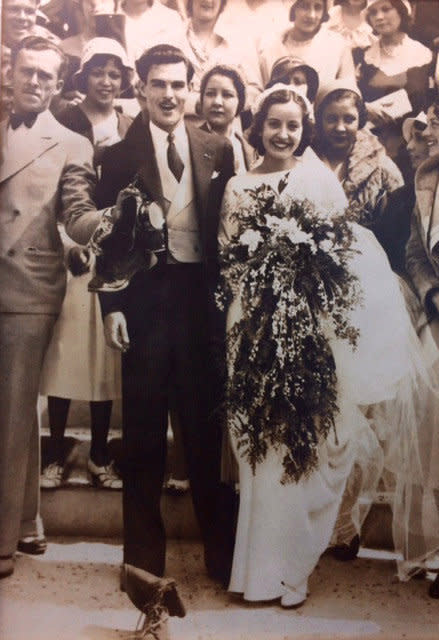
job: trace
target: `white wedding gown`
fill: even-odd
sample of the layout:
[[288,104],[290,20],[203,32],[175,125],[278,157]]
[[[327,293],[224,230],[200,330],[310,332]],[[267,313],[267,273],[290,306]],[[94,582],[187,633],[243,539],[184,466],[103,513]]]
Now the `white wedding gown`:
[[[351,323],[360,329],[360,339],[355,353],[347,343],[336,338],[328,323],[327,330],[336,364],[339,413],[336,417],[336,439],[333,431],[320,443],[318,469],[296,483],[282,484],[282,452],[270,448],[265,460],[256,466],[254,475],[249,464],[237,451],[232,429],[231,438],[239,466],[240,505],[232,571],[229,590],[243,594],[244,598],[251,601],[276,599],[285,593],[284,584],[293,588],[303,586],[329,543],[345,486],[360,447],[376,437],[359,407],[395,398],[401,390],[409,388],[414,372],[420,363],[416,362],[418,347],[397,281],[389,266],[386,255],[370,231],[355,224],[356,248],[360,251],[351,259],[351,267],[360,279],[364,301],[351,315]],[[319,160],[307,157],[291,170],[288,185],[282,195],[311,200],[318,211],[327,212],[328,217],[345,209],[346,200],[343,190],[335,177]],[[248,174],[232,178],[228,184],[224,198],[220,228],[220,245],[226,245],[238,228],[239,210],[248,206],[249,198],[245,191],[266,183],[276,187],[285,172],[267,174]],[[229,330],[242,316],[240,300],[236,296],[228,311],[227,324]]]

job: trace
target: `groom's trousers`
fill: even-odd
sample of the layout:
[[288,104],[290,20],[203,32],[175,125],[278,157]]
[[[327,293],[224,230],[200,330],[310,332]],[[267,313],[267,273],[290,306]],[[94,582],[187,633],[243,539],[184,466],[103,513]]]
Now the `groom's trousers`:
[[219,481],[220,435],[217,423],[210,414],[215,392],[214,369],[209,361],[210,347],[207,289],[202,266],[198,264],[163,264],[135,275],[128,289],[124,312],[126,316],[131,346],[122,358],[124,467],[123,476],[124,562],[137,566],[159,576],[163,575],[165,568],[166,535],[160,509],[160,502],[166,462],[168,413],[171,397],[180,419],[185,453],[194,506],[205,547],[205,557],[207,568],[215,559],[216,550],[213,543],[216,502]]

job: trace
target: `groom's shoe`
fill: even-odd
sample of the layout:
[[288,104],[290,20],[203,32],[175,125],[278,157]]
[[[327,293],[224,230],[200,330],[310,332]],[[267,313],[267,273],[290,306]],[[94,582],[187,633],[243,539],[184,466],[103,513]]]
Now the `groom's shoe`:
[[144,613],[151,607],[158,605],[162,606],[166,609],[170,616],[184,617],[186,613],[185,607],[178,593],[175,580],[168,578],[160,578],[144,570],[129,564],[122,564],[120,582],[121,590],[126,592],[131,601],[135,607]]

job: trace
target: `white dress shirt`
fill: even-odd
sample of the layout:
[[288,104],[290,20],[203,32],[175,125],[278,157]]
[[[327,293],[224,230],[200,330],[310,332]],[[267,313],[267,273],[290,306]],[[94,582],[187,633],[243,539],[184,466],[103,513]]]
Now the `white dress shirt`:
[[[171,203],[178,187],[178,182],[169,167],[167,157],[167,152],[169,144],[168,139],[168,132],[160,128],[152,122],[150,122],[150,129],[163,192],[164,197]],[[190,167],[190,159],[189,144],[185,127],[182,120],[173,132],[175,145],[178,153],[185,167]]]

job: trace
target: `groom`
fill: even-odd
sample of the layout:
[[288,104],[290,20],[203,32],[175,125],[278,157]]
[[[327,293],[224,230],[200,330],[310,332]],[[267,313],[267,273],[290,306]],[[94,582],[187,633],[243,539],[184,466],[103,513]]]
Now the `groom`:
[[136,64],[146,108],[134,121],[124,140],[108,150],[102,165],[102,178],[97,190],[97,204],[101,207],[114,205],[119,191],[135,180],[145,197],[160,207],[165,221],[165,249],[153,257],[150,268],[136,273],[126,288],[116,292],[100,294],[107,343],[122,351],[124,472],[123,476],[124,562],[162,577],[165,569],[165,532],[160,510],[160,500],[166,461],[168,412],[171,398],[179,414],[194,505],[205,547],[205,564],[211,576],[224,580],[225,562],[215,538],[216,502],[219,484],[220,430],[210,417],[220,386],[213,362],[214,318],[213,293],[217,271],[216,255],[219,208],[226,183],[233,173],[232,149],[225,140],[195,128],[186,127],[182,118],[194,69],[181,50],[169,45],[158,45],[144,52]]

